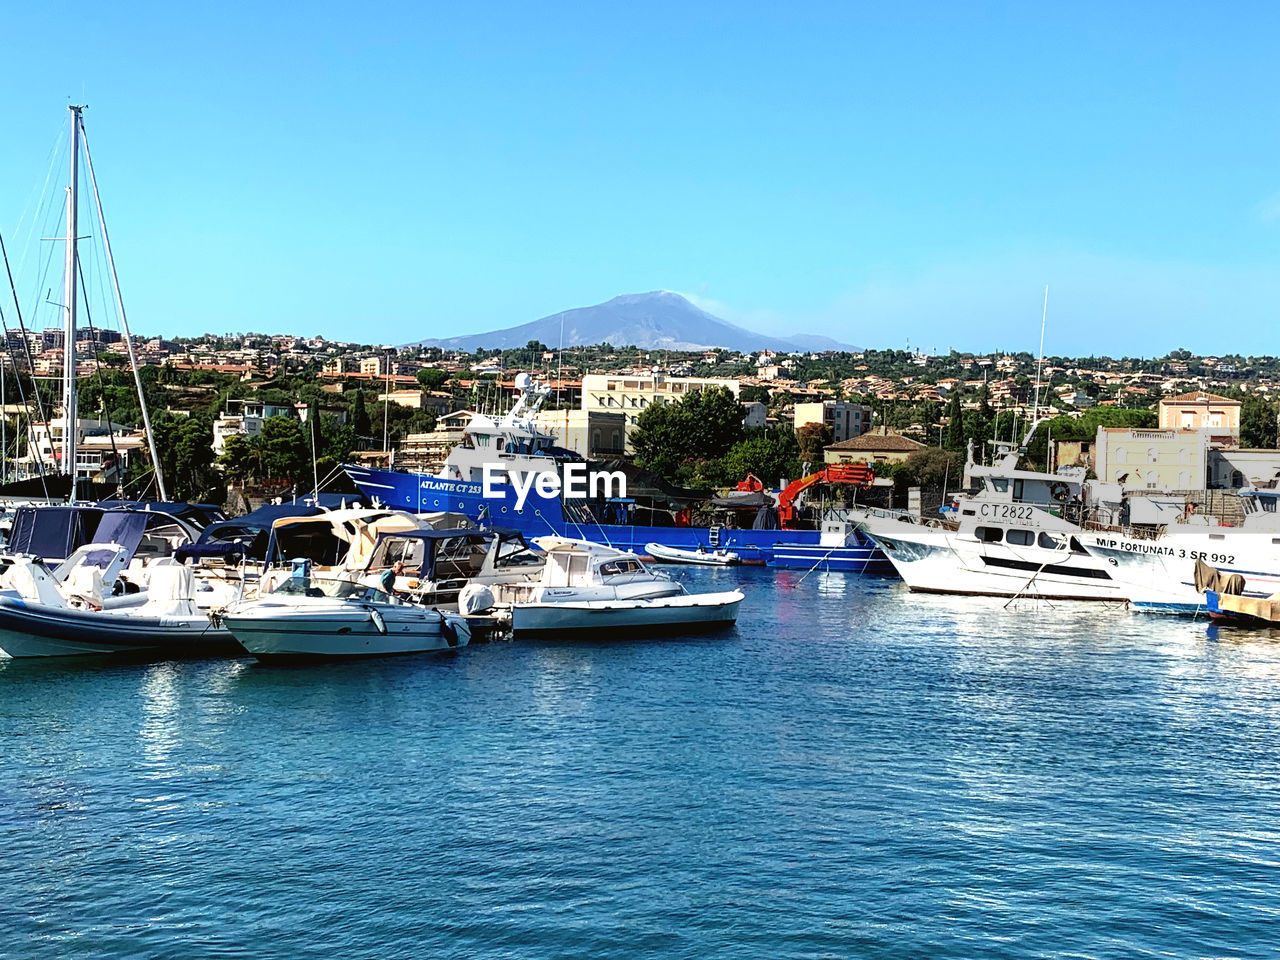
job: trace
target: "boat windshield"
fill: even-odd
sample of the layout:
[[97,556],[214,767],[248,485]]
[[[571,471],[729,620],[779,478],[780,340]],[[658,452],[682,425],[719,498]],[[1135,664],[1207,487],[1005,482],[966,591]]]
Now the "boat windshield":
[[337,599],[352,599],[378,603],[389,604],[394,601],[383,591],[355,581],[319,578],[315,577],[289,577],[273,590],[272,594]]

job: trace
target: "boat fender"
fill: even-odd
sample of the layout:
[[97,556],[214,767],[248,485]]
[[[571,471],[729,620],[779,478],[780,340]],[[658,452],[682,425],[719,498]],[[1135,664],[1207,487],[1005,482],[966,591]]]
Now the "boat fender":
[[440,614],[441,621],[440,626],[441,632],[449,647],[457,647],[459,642],[457,629],[451,621],[444,615]]
[[370,609],[370,617],[371,621],[377,629],[380,634],[387,634],[387,627],[385,621],[379,611],[375,609]]

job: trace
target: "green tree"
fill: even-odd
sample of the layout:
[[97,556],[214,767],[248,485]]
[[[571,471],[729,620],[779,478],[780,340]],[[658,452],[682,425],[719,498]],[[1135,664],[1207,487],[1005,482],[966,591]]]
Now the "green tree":
[[759,432],[736,443],[723,458],[721,471],[724,483],[735,483],[751,473],[768,485],[777,485],[782,478],[794,479],[800,476],[802,468],[800,463],[801,449],[796,432],[783,427]]
[[221,458],[227,480],[241,482],[246,481],[260,474],[262,469],[262,448],[258,438],[253,438],[243,435],[234,435],[227,438]]
[[450,374],[445,370],[427,367],[417,370],[416,377],[423,390],[438,390],[449,378]]
[[965,447],[966,441],[965,427],[959,389],[953,388],[948,402],[946,415],[948,420],[944,436],[944,446],[950,451],[959,451]]
[[266,477],[272,479],[294,479],[310,474],[311,458],[305,433],[300,422],[290,417],[270,417],[263,422],[262,431],[258,439],[261,445],[261,461]]
[[638,415],[631,437],[637,465],[670,479],[690,476],[693,463],[720,459],[744,434],[742,406],[727,388],[717,388],[688,394],[677,404],[651,404]]
[[362,439],[370,437],[372,430],[370,418],[367,410],[363,391],[357,391],[352,404],[351,411],[352,426],[357,437]]
[[1275,449],[1277,445],[1277,406],[1257,394],[1245,394],[1242,398],[1240,429],[1240,442],[1243,447]]
[[829,425],[820,423],[806,423],[793,432],[798,445],[797,454],[801,460],[810,463],[816,463],[822,461],[824,456],[824,448],[832,443],[834,438],[833,430]]
[[756,385],[748,385],[740,388],[739,395],[740,402],[758,402],[768,404],[770,397],[770,392],[767,387]]

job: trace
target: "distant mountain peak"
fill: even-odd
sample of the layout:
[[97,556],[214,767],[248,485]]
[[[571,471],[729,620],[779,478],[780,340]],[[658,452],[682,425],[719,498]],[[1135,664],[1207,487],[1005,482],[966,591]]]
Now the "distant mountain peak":
[[469,351],[480,349],[510,349],[536,340],[553,347],[561,344],[562,329],[564,347],[608,343],[618,346],[633,345],[644,349],[695,350],[719,347],[747,352],[765,349],[788,352],[806,352],[812,350],[855,350],[849,345],[813,335],[773,336],[749,330],[709,314],[675,291],[659,290],[621,295],[599,304],[565,310],[522,325],[478,334],[420,341],[417,345]]

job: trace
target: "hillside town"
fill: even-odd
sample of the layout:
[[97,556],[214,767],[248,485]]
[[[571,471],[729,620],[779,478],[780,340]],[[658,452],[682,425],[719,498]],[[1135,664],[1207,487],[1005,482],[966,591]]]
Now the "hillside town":
[[[723,390],[736,401],[740,422],[731,426],[722,455],[755,435],[757,456],[736,456],[733,471],[777,482],[817,463],[870,462],[885,475],[929,447],[963,453],[970,443],[1019,438],[1033,418],[1049,422],[1038,431],[1027,457],[1051,468],[1079,463],[1100,478],[1134,489],[1188,491],[1273,483],[1277,474],[1277,359],[1268,357],[1196,356],[1182,349],[1154,359],[1036,357],[1024,352],[928,354],[917,350],[787,353],[707,350],[674,352],[602,345],[555,350],[535,340],[515,350],[446,351],[433,347],[390,347],[288,335],[238,334],[173,339],[136,337],[131,344],[112,331],[90,330],[75,345],[82,398],[77,426],[76,476],[108,485],[145,485],[149,467],[136,396],[130,396],[130,347],[158,426],[162,460],[173,457],[186,495],[221,501],[225,486],[265,481],[277,487],[306,488],[344,461],[436,471],[475,413],[501,413],[514,402],[517,374],[529,371],[553,390],[537,420],[564,448],[587,458],[633,460],[652,468],[660,458],[636,447],[636,431],[645,429],[646,413],[703,392]],[[54,381],[64,363],[62,330],[6,331],[5,478],[18,479],[56,468],[65,422],[55,415]],[[705,459],[697,452],[662,470],[669,479],[707,487],[730,485],[742,476],[688,464]],[[766,453],[758,437],[772,437],[776,448]]]

